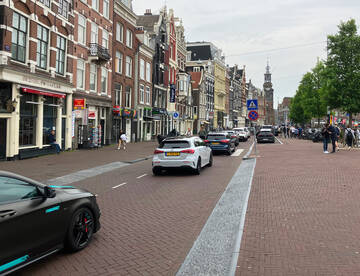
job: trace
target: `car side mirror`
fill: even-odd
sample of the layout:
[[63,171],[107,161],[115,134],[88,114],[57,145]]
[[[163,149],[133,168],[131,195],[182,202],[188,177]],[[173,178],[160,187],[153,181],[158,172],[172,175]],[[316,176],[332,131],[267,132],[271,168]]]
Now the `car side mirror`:
[[48,186],[45,186],[44,189],[44,196],[47,198],[54,198],[56,195],[56,191]]

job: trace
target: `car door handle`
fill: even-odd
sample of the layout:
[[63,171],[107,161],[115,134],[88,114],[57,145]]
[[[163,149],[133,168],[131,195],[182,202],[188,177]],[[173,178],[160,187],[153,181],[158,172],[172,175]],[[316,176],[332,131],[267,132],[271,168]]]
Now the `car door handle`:
[[0,211],[0,218],[4,218],[8,216],[12,216],[16,214],[16,211],[12,210],[3,210],[5,211]]

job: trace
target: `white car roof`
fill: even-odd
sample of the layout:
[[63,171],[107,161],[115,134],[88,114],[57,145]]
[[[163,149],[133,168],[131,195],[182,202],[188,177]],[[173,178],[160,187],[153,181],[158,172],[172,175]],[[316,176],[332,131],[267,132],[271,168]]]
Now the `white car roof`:
[[266,132],[271,132],[271,129],[265,129],[267,128],[264,129],[263,127],[261,130],[260,128],[260,133],[261,131]]

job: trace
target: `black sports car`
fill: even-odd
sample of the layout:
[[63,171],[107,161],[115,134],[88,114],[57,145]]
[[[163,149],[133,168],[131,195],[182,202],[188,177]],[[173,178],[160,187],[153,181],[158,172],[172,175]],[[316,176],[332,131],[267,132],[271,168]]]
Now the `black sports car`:
[[92,193],[69,186],[59,186],[45,185],[33,180],[11,173],[0,171],[0,275],[7,274],[56,252],[64,247],[70,251],[77,251],[86,247],[92,239],[93,234],[100,229],[100,211],[96,201],[96,197]]

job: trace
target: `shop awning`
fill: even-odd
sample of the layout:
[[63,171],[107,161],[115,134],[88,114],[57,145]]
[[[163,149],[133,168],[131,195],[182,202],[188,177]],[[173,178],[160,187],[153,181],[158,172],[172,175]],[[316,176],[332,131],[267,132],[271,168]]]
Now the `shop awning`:
[[65,98],[66,96],[66,94],[54,92],[47,91],[41,90],[36,89],[27,87],[21,87],[21,91],[23,92],[35,94],[47,96],[59,98]]

